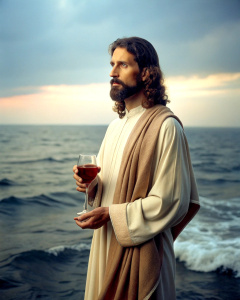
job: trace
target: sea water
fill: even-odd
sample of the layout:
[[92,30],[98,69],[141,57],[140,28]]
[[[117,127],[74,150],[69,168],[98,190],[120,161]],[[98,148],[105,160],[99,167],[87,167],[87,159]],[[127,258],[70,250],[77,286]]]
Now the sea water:
[[[78,153],[88,153],[97,154],[106,130],[107,126],[32,126],[0,125],[0,295],[0,299],[83,299],[88,259],[91,242],[92,230],[81,230],[75,223],[73,219],[77,212],[82,209],[84,198],[82,193],[77,192],[72,170],[73,165],[77,163]],[[240,128],[185,128],[200,196],[201,208],[198,214],[179,236],[174,245],[177,263],[176,278],[177,299],[240,299],[240,169]]]

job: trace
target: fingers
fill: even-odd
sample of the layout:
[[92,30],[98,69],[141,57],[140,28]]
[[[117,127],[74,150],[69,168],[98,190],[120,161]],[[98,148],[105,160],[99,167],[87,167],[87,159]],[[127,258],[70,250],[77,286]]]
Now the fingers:
[[84,225],[85,222],[81,221],[79,221],[79,217],[75,217],[74,219],[76,223],[80,228],[84,229],[85,228]]
[[74,175],[72,176],[76,179],[77,179],[81,178],[78,176],[78,171],[77,166],[76,164],[73,168]]
[[95,209],[90,212],[85,213],[78,217],[75,217],[74,219],[77,225],[83,229],[89,228],[90,229],[97,229],[101,227],[109,221],[110,221],[109,210],[109,208],[107,207],[100,207]]
[[75,189],[81,192],[85,192],[86,190],[86,184],[82,183],[82,179],[80,177],[76,178],[74,177],[76,180],[76,182],[77,188]]
[[81,184],[77,182],[76,181],[76,185],[78,185],[78,187],[76,189],[77,191],[85,193],[86,191],[86,185],[85,184]]
[[84,221],[75,220],[76,224],[83,229],[97,229],[101,227],[102,226],[98,223],[99,224],[95,224],[92,220],[92,218],[87,219],[86,221],[82,220]]
[[76,181],[76,185],[79,186],[75,189],[80,192],[85,192],[86,190],[86,184],[82,183],[82,178],[78,176],[78,171],[77,166],[76,164],[73,168],[73,171],[74,173],[73,177]]
[[74,219],[77,225],[83,229],[89,228],[94,229],[95,229],[92,223],[92,218],[91,218],[86,215],[89,213],[86,213],[78,217],[74,217]]

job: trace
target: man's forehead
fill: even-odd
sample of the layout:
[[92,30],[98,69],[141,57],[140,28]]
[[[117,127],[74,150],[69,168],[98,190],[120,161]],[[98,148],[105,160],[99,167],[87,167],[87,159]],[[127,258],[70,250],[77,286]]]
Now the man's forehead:
[[114,60],[121,61],[135,61],[135,57],[132,53],[128,52],[126,48],[118,47],[114,50],[111,60],[112,61],[116,61]]

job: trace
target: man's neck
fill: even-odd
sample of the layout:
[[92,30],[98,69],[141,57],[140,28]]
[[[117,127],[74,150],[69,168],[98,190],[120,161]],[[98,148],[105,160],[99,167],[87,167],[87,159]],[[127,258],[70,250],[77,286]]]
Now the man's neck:
[[139,106],[143,103],[146,98],[143,92],[144,91],[140,91],[140,92],[124,100],[125,102],[126,109],[129,111],[134,108]]

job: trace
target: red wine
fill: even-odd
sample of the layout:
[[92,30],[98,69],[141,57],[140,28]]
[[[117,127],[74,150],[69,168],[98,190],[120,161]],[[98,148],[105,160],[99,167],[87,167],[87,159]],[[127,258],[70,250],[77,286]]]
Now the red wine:
[[93,179],[97,176],[98,172],[98,167],[96,165],[90,164],[86,164],[88,165],[83,165],[77,166],[78,170],[78,176],[82,178],[83,179],[83,183],[90,184]]

